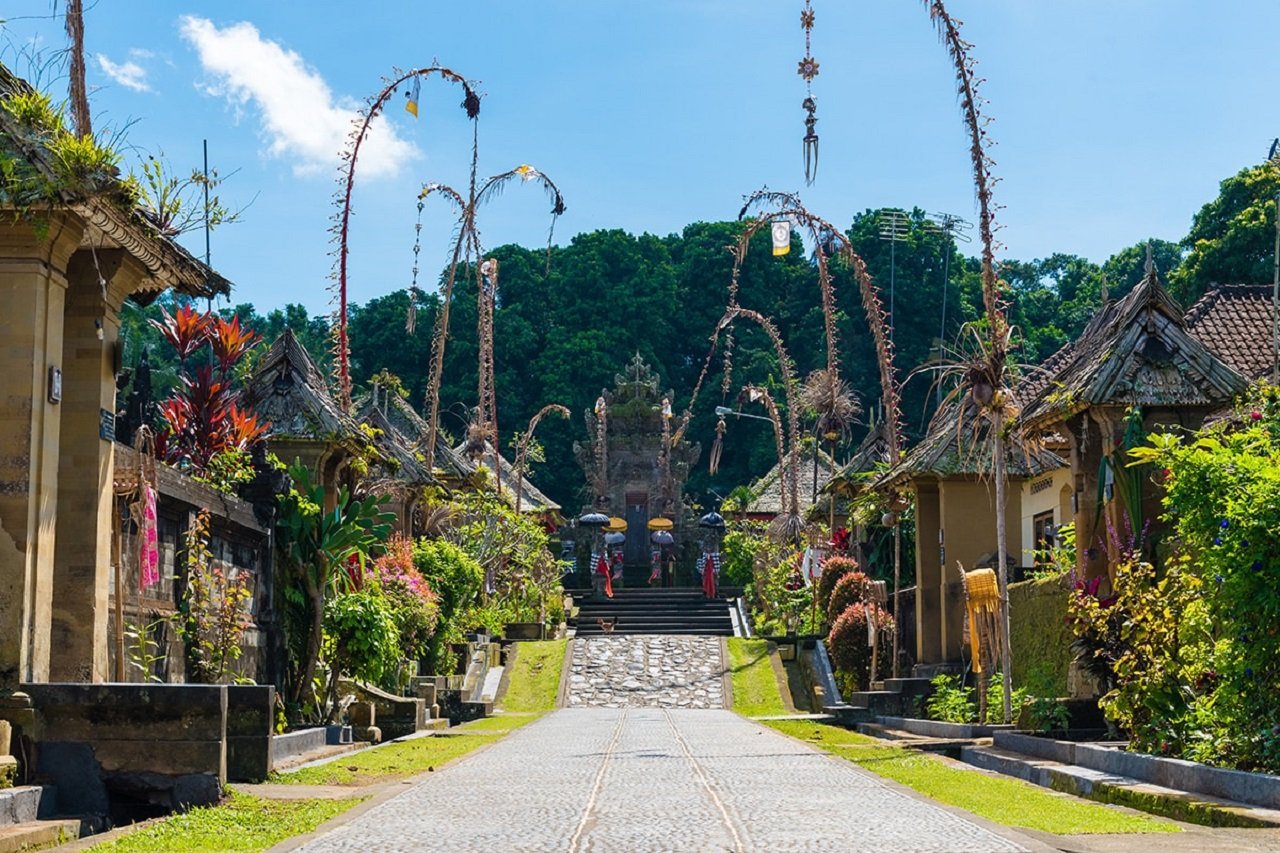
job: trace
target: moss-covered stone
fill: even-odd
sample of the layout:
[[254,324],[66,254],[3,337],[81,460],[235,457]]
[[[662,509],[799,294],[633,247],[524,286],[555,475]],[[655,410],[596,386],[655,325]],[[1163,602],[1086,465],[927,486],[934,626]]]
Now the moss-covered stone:
[[17,765],[16,761],[12,756],[0,755],[0,790],[6,789],[14,787],[16,781]]
[[1010,584],[1010,635],[1013,665],[1013,681],[1015,685],[1026,686],[1034,692],[1058,696],[1067,696],[1067,678],[1072,656],[1070,648],[1071,636],[1066,620],[1069,591],[1060,577]]
[[[1098,802],[1128,807],[1151,814],[1183,822],[1212,827],[1258,828],[1274,825],[1249,815],[1240,809],[1216,803],[1197,800],[1191,795],[1164,793],[1126,786],[1097,783],[1084,796]],[[1058,779],[1050,787],[1070,794],[1081,795],[1080,791],[1069,785],[1062,785]]]

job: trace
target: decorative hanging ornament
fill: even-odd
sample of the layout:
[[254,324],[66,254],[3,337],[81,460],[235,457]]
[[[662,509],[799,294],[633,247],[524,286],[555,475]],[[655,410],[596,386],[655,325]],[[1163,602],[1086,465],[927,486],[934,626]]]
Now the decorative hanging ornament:
[[723,452],[724,438],[727,428],[726,421],[722,415],[719,419],[715,430],[716,436],[713,442],[709,458],[709,473],[714,476],[718,471]]
[[416,317],[419,294],[418,284],[419,266],[419,258],[421,247],[422,218],[424,207],[424,195],[419,195],[417,206],[417,219],[415,227],[415,237],[413,249],[413,255],[412,278],[409,290],[409,303],[406,316],[406,332],[411,335],[416,331]]
[[410,89],[406,94],[407,98],[405,108],[415,119],[419,117],[419,109],[421,80],[420,76],[415,75],[411,84]]
[[806,183],[812,185],[816,177],[818,163],[819,141],[816,131],[816,103],[812,95],[811,85],[813,80],[819,73],[819,64],[811,53],[811,32],[816,18],[810,0],[805,0],[805,6],[801,13],[801,23],[805,39],[805,54],[798,64],[798,74],[804,79],[806,87],[806,96],[802,103],[802,108],[806,111],[805,126],[806,131],[803,140],[803,149]]
[[782,219],[771,222],[772,252],[774,256],[782,256],[789,253],[791,245],[791,221],[786,219]]
[[499,263],[497,259],[493,258],[487,258],[481,262],[480,271],[487,287],[487,296],[491,297],[496,293]]

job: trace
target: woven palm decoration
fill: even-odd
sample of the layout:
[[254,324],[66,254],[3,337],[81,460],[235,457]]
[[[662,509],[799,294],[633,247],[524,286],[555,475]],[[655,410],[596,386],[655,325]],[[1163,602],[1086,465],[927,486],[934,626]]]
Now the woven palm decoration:
[[1000,656],[1000,633],[998,627],[1000,607],[1000,596],[996,572],[991,569],[979,569],[971,572],[961,571],[964,587],[969,625],[970,643],[974,673],[981,673],[989,669]]

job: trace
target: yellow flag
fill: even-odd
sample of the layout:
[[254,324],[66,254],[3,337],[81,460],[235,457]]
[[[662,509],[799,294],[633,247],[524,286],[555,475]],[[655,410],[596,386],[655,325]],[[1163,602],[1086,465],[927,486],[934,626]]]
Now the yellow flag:
[[406,110],[416,118],[419,117],[420,77],[415,76],[405,106]]
[[791,224],[789,220],[780,220],[772,223],[771,228],[773,252],[773,256],[782,256],[788,254],[790,250],[791,238]]

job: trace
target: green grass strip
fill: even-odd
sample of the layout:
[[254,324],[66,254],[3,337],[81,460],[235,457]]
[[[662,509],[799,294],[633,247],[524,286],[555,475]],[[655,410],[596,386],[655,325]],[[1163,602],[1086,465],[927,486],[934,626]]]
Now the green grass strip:
[[450,729],[450,733],[392,743],[345,756],[341,755],[326,763],[290,772],[273,774],[271,782],[286,784],[360,786],[383,783],[427,772],[497,740],[510,731],[532,722],[555,707],[567,642],[562,640],[519,643],[502,706],[503,713]]
[[837,727],[802,721],[772,721],[763,723],[781,732],[855,763],[859,766],[905,785],[940,802],[961,808],[998,824],[1064,835],[1110,833],[1164,833],[1181,831],[1180,827],[1167,820],[1127,812],[1067,795],[1052,792],[1018,779],[990,775],[949,765],[938,756],[896,746],[886,746],[885,742]]
[[515,659],[506,693],[500,705],[502,710],[510,712],[543,712],[555,709],[567,643],[564,639],[543,641],[521,642],[515,645]]
[[545,713],[521,712],[499,712],[494,716],[471,721],[449,729],[448,736],[455,734],[504,734],[540,719]]
[[770,655],[770,643],[765,639],[727,638],[733,697],[733,710],[747,716],[784,715],[790,713],[782,698]]
[[284,839],[312,831],[322,823],[340,814],[360,802],[361,798],[329,799],[269,800],[233,791],[221,805],[194,809],[115,840],[96,845],[89,849],[103,853],[170,853],[177,850],[186,853],[247,853],[266,850]]
[[500,739],[500,734],[477,734],[469,736],[431,736],[393,743],[348,755],[341,755],[323,764],[303,768],[296,771],[272,774],[271,782],[281,784],[363,786],[387,782],[430,771],[471,751]]

